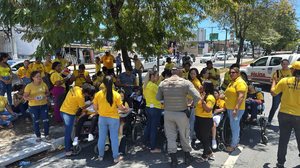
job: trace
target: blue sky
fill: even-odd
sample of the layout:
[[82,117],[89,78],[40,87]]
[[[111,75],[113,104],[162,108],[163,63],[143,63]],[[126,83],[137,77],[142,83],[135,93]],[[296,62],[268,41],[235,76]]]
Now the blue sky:
[[[219,33],[219,40],[224,40],[225,38],[225,30],[221,30],[221,29],[218,24],[213,22],[209,19],[205,19],[207,20],[203,20],[198,26],[201,28],[205,28],[206,30],[206,39],[209,40],[209,35],[212,31],[212,28],[210,27],[214,27],[213,29],[213,33]],[[298,29],[300,29],[300,0],[291,0],[291,2],[293,5],[295,9],[296,13],[296,17],[298,18],[297,25]],[[229,38],[229,32],[227,36],[228,40]]]

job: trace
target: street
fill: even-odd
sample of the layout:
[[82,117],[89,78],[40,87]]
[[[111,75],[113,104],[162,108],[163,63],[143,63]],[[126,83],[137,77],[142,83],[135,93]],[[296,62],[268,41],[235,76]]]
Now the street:
[[[275,168],[279,134],[279,129],[277,119],[277,117],[274,117],[274,121],[272,126],[268,127],[267,134],[269,141],[267,145],[261,144],[260,139],[260,126],[253,126],[247,127],[241,137],[240,145],[237,151],[234,152],[230,155],[223,151],[217,151],[214,153],[215,157],[215,161],[211,161],[202,163],[197,162],[197,158],[202,154],[202,151],[192,151],[192,155],[196,158],[190,167],[210,167],[215,168],[219,167],[230,168],[232,167],[237,168]],[[158,168],[163,167],[169,167],[169,158],[167,154],[168,153],[152,154],[148,151],[142,151],[139,143],[138,145],[128,144],[129,151],[125,158],[125,160],[115,165],[111,156],[111,153],[107,152],[104,157],[104,161],[101,162],[97,160],[97,156],[94,152],[94,147],[97,143],[95,142],[88,144],[83,144],[86,146],[79,155],[73,157],[65,158],[62,153],[57,156],[58,159],[48,158],[44,159],[41,162],[33,163],[32,167],[62,167],[66,168],[83,167],[129,167],[133,168],[152,167]],[[300,168],[300,159],[298,156],[299,152],[297,146],[294,134],[292,134],[288,148],[287,159],[285,166],[289,168],[293,167]],[[270,88],[263,86],[259,86],[264,90],[265,104],[265,111],[264,109],[265,116],[267,116],[271,106],[272,98],[268,91]],[[186,167],[183,162],[183,152],[178,152],[179,163],[179,167]],[[194,63],[193,67],[197,67],[200,71],[206,64],[200,64],[197,57],[196,63]],[[217,61],[213,66],[217,68],[223,67],[223,61]],[[227,66],[235,62],[235,60],[228,60]],[[162,72],[163,66],[160,67],[160,72]],[[246,59],[242,61],[248,61],[252,59]]]

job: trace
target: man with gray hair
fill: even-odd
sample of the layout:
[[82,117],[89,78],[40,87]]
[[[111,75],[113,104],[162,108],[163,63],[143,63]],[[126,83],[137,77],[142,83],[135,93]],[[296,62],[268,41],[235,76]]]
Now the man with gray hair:
[[177,155],[176,157],[177,149],[177,145],[176,141],[178,132],[179,132],[180,140],[182,148],[184,152],[184,160],[185,164],[189,165],[192,160],[190,153],[192,149],[191,149],[189,141],[189,134],[190,130],[189,121],[189,113],[187,105],[188,105],[187,98],[188,95],[192,96],[195,105],[200,99],[200,95],[191,82],[182,78],[178,76],[178,72],[177,68],[172,68],[172,76],[166,79],[160,83],[157,95],[156,96],[157,100],[164,102],[164,106],[165,110],[164,115],[164,126],[167,139],[168,143],[168,152],[171,158],[171,167],[177,167]]

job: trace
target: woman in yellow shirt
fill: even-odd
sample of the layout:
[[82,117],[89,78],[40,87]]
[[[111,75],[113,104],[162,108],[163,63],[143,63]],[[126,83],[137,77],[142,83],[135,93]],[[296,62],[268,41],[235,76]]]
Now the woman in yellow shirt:
[[7,99],[3,96],[0,96],[0,129],[2,129],[4,125],[5,126],[9,126],[7,127],[12,128],[13,126],[12,122],[15,117],[17,116],[12,110],[8,103]]
[[54,99],[54,120],[57,122],[62,122],[62,119],[60,113],[60,108],[64,100],[65,94],[65,88],[66,88],[65,84],[67,80],[68,80],[70,76],[63,78],[61,74],[62,68],[62,64],[59,62],[54,62],[52,65],[52,69],[51,73],[50,80],[53,85],[51,92]]
[[50,140],[49,133],[49,128],[48,107],[48,101],[49,91],[47,86],[42,80],[41,73],[38,71],[33,71],[30,76],[32,82],[27,85],[26,86],[24,92],[24,99],[28,101],[29,108],[29,112],[32,113],[33,117],[33,121],[34,131],[37,137],[36,141],[39,142],[41,141],[41,135],[39,125],[39,120],[41,119],[43,123],[44,128],[44,132],[46,140]]
[[105,88],[96,93],[96,94],[93,101],[94,107],[94,109],[98,112],[99,116],[99,120],[98,124],[99,132],[98,146],[99,154],[99,160],[101,161],[103,160],[105,145],[105,141],[107,136],[108,130],[109,132],[112,146],[112,150],[114,161],[116,164],[118,162],[123,158],[119,156],[119,145],[118,135],[120,123],[118,108],[123,111],[128,112],[128,109],[123,105],[120,94],[118,92],[114,91],[112,87],[113,85],[112,77],[110,76],[106,76],[103,82],[105,86]]
[[244,113],[245,109],[245,102],[248,89],[246,82],[244,81],[240,75],[240,71],[238,67],[230,67],[229,73],[232,80],[228,86],[225,91],[225,105],[227,109],[228,116],[230,120],[230,125],[232,133],[232,136],[231,145],[226,148],[226,151],[230,152],[234,151],[237,146],[239,142],[240,130],[240,121]]
[[158,85],[155,83],[157,82],[159,77],[157,72],[151,72],[150,70],[149,75],[149,80],[148,82],[144,84],[143,91],[144,96],[146,101],[146,108],[147,122],[144,134],[144,142],[146,146],[148,142],[149,144],[151,154],[152,153],[158,153],[162,151],[157,147],[157,127],[159,126],[162,113],[161,102],[156,99],[156,95],[158,91]]
[[85,102],[85,97],[92,99],[94,95],[95,91],[95,87],[91,85],[86,83],[81,87],[76,86],[70,89],[66,96],[66,97],[60,109],[60,113],[63,119],[65,126],[65,139],[64,137],[65,143],[65,155],[68,156],[72,156],[73,154],[72,150],[71,149],[72,145],[71,140],[71,136],[73,128],[73,126],[76,115],[81,115],[81,111],[86,108],[92,104],[91,102]]
[[12,93],[11,95],[12,89],[12,72],[10,67],[8,63],[7,63],[9,56],[8,54],[4,53],[0,53],[0,95],[3,96],[4,96],[6,92],[7,96],[7,97],[9,105],[12,105]]
[[203,86],[204,91],[202,95],[203,99],[199,101],[196,107],[195,112],[195,123],[194,128],[196,133],[196,137],[200,140],[203,145],[204,150],[201,158],[200,159],[201,162],[208,161],[208,159],[213,159],[214,157],[212,151],[210,147],[210,136],[211,130],[213,126],[213,109],[215,105],[214,90],[214,85],[209,81],[204,83],[204,88]]

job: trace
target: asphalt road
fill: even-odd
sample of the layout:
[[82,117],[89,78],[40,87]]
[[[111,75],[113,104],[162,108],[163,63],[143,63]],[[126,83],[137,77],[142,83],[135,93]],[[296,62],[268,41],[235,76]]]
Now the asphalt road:
[[[260,128],[257,126],[252,126],[245,129],[241,138],[239,150],[238,150],[230,155],[228,153],[221,151],[214,152],[216,159],[213,161],[202,163],[195,161],[188,167],[198,167],[217,168],[221,167],[228,168],[271,168],[275,167],[279,134],[278,122],[276,113],[273,124],[267,131],[269,140],[269,144],[265,145],[261,144],[260,137]],[[106,153],[104,160],[101,162],[97,160],[97,155],[92,151],[96,143],[92,143],[85,147],[79,155],[69,158],[65,158],[55,159],[51,158],[43,160],[43,164],[39,163],[33,165],[33,167],[61,167],[65,168],[86,167],[129,167],[134,168],[153,167],[158,168],[169,167],[169,159],[167,153],[152,154],[148,151],[142,151],[139,145],[129,145],[130,153],[126,156],[125,160],[117,164],[113,164],[111,153]],[[296,141],[293,133],[289,143],[287,156],[286,167],[291,168],[293,167],[300,168],[300,159]],[[264,86],[258,86],[259,87],[263,87],[265,99],[265,114],[267,117],[271,105],[272,99],[270,93],[268,92],[269,88]],[[179,151],[178,155],[180,163],[178,167],[187,167],[183,163],[183,153]],[[192,155],[196,158],[201,155],[202,151],[192,151]],[[222,61],[216,61],[215,67],[223,66]],[[197,68],[202,69],[205,64],[199,64],[194,64]],[[236,62],[233,60],[228,61],[228,65],[234,62]],[[58,155],[62,157],[62,154]]]

